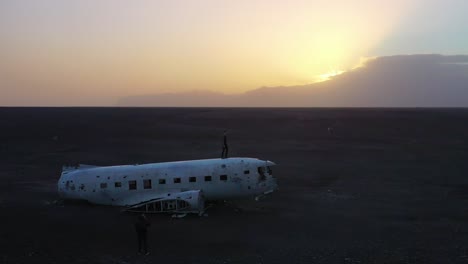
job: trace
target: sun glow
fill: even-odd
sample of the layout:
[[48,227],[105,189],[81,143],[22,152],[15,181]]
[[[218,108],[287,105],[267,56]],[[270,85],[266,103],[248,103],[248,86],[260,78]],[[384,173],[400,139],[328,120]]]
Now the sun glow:
[[336,76],[343,74],[346,71],[340,70],[333,70],[329,72],[326,72],[328,73],[318,75],[317,82],[321,82],[330,80],[331,79]]

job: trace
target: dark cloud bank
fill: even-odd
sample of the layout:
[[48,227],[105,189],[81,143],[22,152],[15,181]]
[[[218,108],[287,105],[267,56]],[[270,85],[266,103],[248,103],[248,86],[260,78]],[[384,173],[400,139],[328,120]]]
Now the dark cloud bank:
[[368,61],[364,67],[360,67],[336,77],[329,81],[302,86],[264,87],[238,95],[226,95],[219,93],[202,91],[182,93],[136,96],[121,98],[118,103],[119,106],[197,106],[230,107],[234,106],[245,107],[383,107],[468,107],[468,55],[445,56],[441,55],[402,55],[398,56],[379,57]]

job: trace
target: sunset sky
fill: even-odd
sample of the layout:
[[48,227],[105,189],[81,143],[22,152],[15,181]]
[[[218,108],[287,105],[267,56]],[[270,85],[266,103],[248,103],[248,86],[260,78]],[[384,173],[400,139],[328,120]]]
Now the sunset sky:
[[331,75],[352,69],[367,58],[391,55],[431,53],[444,54],[468,54],[468,0],[355,0],[351,1],[333,0],[250,1],[190,0],[179,1],[135,0],[77,0],[73,1],[55,0],[0,0],[0,105],[113,105],[119,97],[197,90],[209,90],[231,94],[243,92],[264,86],[279,86],[302,85],[324,80]]

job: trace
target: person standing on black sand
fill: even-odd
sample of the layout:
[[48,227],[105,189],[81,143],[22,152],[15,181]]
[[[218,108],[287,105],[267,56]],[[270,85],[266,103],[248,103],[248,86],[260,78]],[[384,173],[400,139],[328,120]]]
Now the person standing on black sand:
[[147,236],[147,230],[151,223],[150,222],[147,218],[145,214],[141,213],[137,218],[135,224],[135,229],[137,234],[138,240],[138,254],[142,254],[149,255],[148,249]]
[[227,134],[228,130],[225,130],[223,136],[223,142],[222,153],[221,158],[223,159],[227,158],[228,152],[227,138]]

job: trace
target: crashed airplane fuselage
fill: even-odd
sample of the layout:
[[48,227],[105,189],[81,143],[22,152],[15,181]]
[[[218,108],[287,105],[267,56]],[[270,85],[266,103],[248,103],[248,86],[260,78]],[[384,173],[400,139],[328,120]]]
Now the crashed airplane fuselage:
[[107,166],[103,167],[84,165],[76,167],[64,167],[58,183],[58,192],[63,199],[84,200],[94,204],[124,206],[130,211],[153,213],[164,212],[203,213],[205,200],[222,200],[263,196],[277,189],[277,181],[273,175],[271,167],[276,164],[270,161],[265,161],[253,158],[226,158],[156,163],[137,165]]

